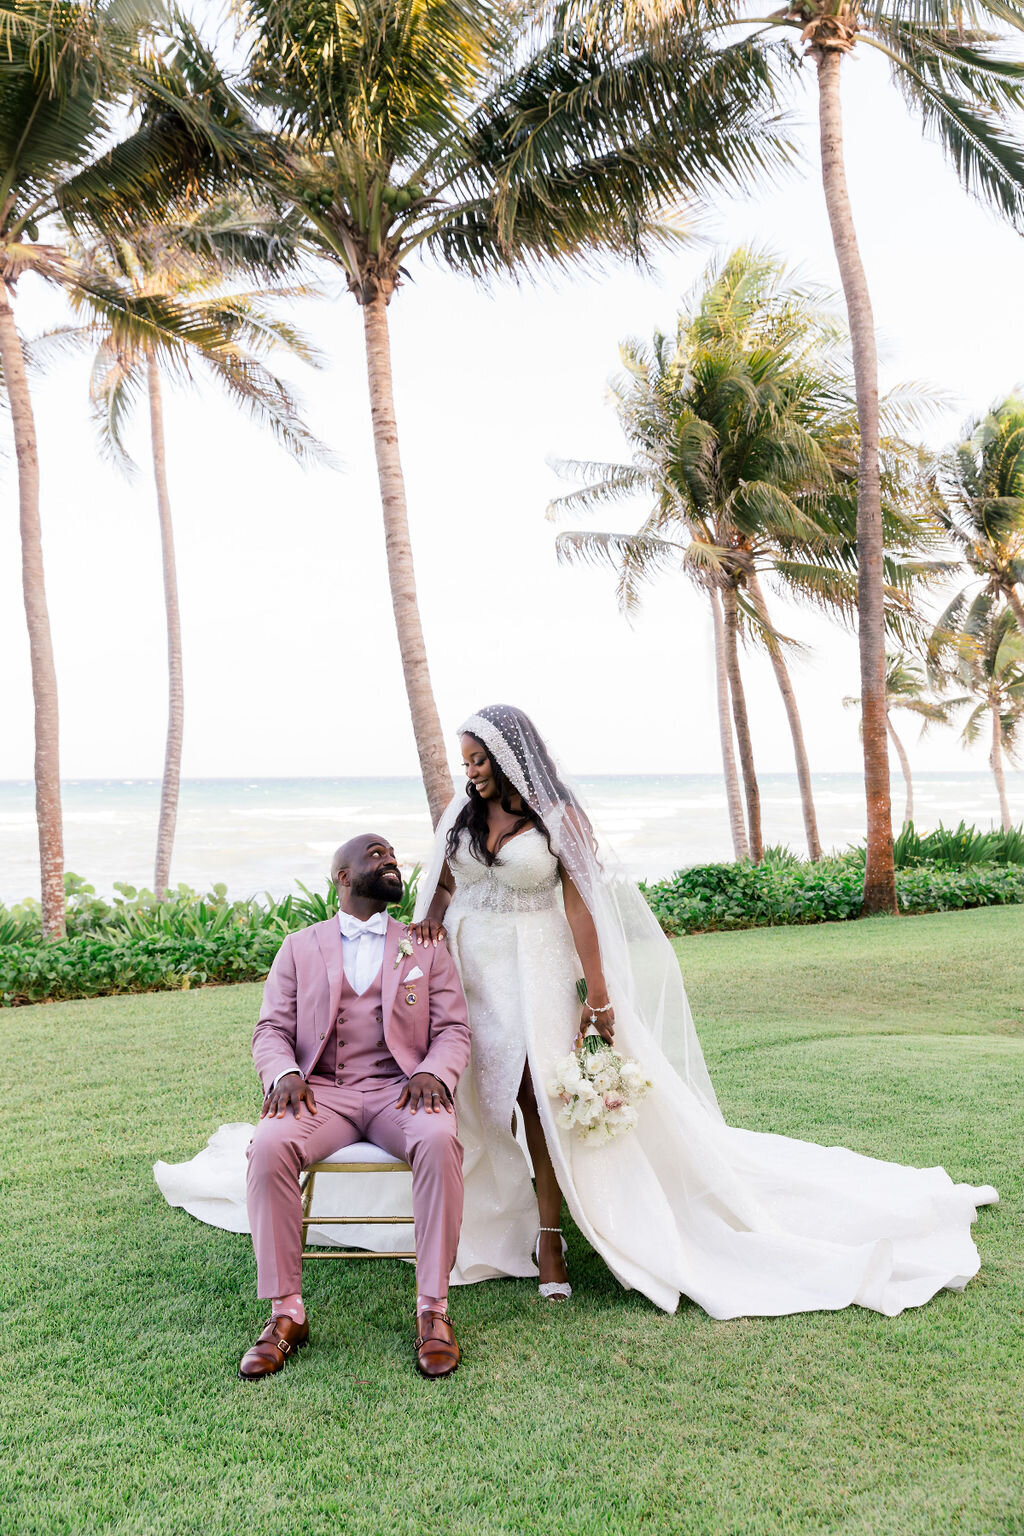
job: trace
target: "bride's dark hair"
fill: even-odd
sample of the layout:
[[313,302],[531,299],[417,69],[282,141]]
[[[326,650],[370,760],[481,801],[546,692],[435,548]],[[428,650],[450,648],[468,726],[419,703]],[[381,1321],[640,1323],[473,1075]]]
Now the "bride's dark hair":
[[[489,829],[486,803],[468,783],[467,800],[449,831],[446,842],[446,858],[453,858],[464,831],[469,833],[470,853],[487,866],[497,865],[500,845],[531,824],[544,835],[550,852],[554,853],[547,827],[531,800],[536,797],[536,790],[521,743],[528,739],[546,781],[545,791],[572,809],[590,833],[590,824],[572,791],[561,780],[549,751],[529,717],[515,707],[503,705],[481,707],[475,715],[489,723],[500,736],[519,767],[525,793],[505,774],[488,744],[471,731],[466,731],[487,756],[501,807],[508,814],[518,818],[492,854],[488,848]],[[518,814],[510,802],[518,796],[521,808]],[[503,727],[507,724],[516,728],[511,732]]]

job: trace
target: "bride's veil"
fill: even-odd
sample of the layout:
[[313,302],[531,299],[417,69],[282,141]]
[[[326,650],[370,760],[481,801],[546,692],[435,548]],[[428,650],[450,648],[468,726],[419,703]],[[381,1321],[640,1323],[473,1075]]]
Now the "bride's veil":
[[[469,717],[458,729],[478,738],[518,792],[543,821],[552,846],[586,904],[595,922],[609,995],[619,1017],[628,1014],[653,1037],[680,1076],[714,1115],[721,1117],[691,1015],[676,955],[634,881],[629,878],[598,831],[531,720],[514,706],[489,705]],[[444,865],[446,838],[464,802],[457,795],[443,814],[436,832],[432,861],[419,886],[414,922],[426,916]]]

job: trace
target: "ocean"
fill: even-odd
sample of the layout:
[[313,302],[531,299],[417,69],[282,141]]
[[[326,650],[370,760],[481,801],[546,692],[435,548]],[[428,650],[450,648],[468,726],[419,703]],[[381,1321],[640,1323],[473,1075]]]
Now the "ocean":
[[[416,778],[187,779],[182,786],[171,880],[205,890],[222,881],[233,898],[268,891],[279,898],[301,882],[316,890],[324,884],[333,848],[358,831],[375,831],[390,838],[405,869],[426,859],[432,839],[424,794]],[[576,783],[598,829],[634,878],[658,879],[685,865],[732,859],[722,779],[717,775],[582,776]],[[66,868],[86,878],[102,894],[111,894],[115,880],[150,887],[160,786],[158,780],[68,780],[63,787]],[[39,892],[33,785],[30,781],[0,781],[0,902],[9,903]],[[974,772],[921,773],[915,780],[917,824],[922,829],[963,820],[982,826],[998,823],[997,801],[991,776]],[[823,846],[842,849],[864,837],[863,789],[858,774],[824,774],[814,777],[815,798]],[[760,781],[765,842],[805,851],[796,778],[791,774],[765,774]],[[1024,772],[1006,776],[1015,819],[1024,805]],[[894,780],[894,813],[902,816],[903,786]]]

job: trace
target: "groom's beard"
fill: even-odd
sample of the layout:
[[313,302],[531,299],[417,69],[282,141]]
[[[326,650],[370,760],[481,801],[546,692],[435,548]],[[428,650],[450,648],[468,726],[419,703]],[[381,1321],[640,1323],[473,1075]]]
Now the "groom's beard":
[[401,900],[405,888],[400,875],[386,870],[375,870],[353,880],[351,889],[354,895],[372,900],[392,903]]

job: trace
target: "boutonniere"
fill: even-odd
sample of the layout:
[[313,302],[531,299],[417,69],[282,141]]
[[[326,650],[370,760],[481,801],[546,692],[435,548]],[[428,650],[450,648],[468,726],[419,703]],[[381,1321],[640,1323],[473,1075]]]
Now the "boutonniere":
[[400,941],[398,946],[397,955],[394,964],[394,968],[398,968],[404,959],[409,958],[413,955],[413,947],[408,937],[403,937]]

